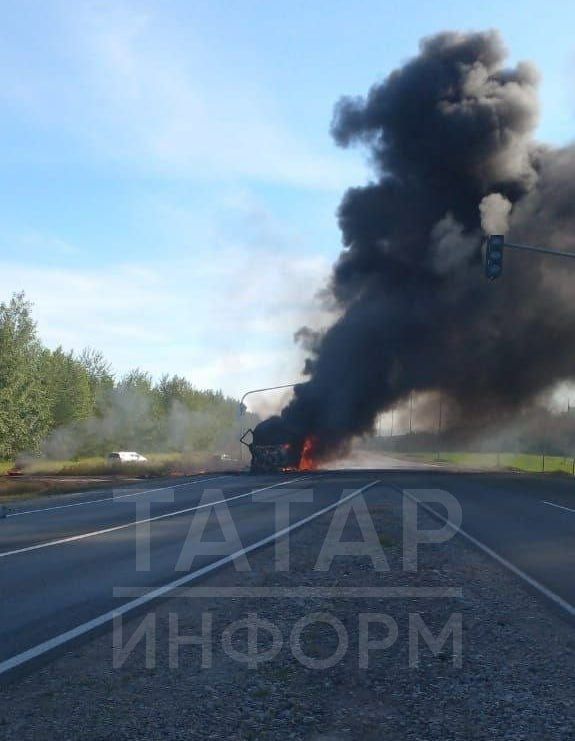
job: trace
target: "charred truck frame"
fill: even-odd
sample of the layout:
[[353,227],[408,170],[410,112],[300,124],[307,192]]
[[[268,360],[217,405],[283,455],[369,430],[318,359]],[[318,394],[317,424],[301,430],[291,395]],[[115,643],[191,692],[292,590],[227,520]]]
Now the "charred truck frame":
[[[250,469],[252,473],[270,473],[294,470],[299,470],[302,446],[297,444],[292,440],[286,440],[285,429],[278,427],[277,435],[270,435],[270,430],[264,426],[263,431],[260,424],[254,429],[250,428],[240,437],[240,442],[249,449],[251,456],[251,464]],[[251,434],[252,438],[251,442],[247,442],[246,437]]]

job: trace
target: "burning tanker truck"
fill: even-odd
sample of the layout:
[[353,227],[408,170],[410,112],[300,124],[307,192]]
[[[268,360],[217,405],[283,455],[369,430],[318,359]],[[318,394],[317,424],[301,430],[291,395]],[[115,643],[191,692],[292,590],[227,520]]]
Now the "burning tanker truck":
[[[252,473],[267,473],[303,470],[308,470],[314,467],[313,452],[313,442],[311,438],[307,439],[296,430],[288,426],[281,418],[276,416],[262,422],[253,429],[246,430],[240,441],[249,448],[251,456],[251,465],[250,469]],[[251,442],[246,442],[246,437],[251,434],[252,438]]]

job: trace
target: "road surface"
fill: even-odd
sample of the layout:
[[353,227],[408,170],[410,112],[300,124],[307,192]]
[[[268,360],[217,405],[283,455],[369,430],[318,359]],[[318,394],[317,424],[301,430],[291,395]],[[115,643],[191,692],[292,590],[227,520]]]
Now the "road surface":
[[[231,560],[220,552],[196,557],[191,565],[181,558],[191,522],[202,509],[212,512],[210,502],[225,502],[241,543],[234,551],[249,550],[271,543],[280,529],[303,527],[310,518],[336,508],[343,491],[350,498],[362,492],[364,496],[382,502],[405,494],[419,499],[422,490],[443,489],[455,496],[463,509],[462,535],[511,570],[522,583],[569,620],[575,617],[575,487],[571,479],[451,472],[431,467],[414,469],[402,466],[384,469],[323,471],[300,474],[250,476],[243,474],[205,476],[151,484],[147,489],[129,487],[117,492],[101,491],[22,503],[0,521],[0,593],[1,607],[0,678],[19,674],[39,661],[46,661],[71,643],[110,623],[113,610],[131,611],[206,573],[217,564],[224,566]],[[291,502],[288,523],[277,524],[275,503],[302,489],[313,490],[313,501]],[[207,522],[202,541],[221,540],[221,527],[213,515]],[[118,598],[115,588],[136,587],[143,596],[139,602],[127,596]]]

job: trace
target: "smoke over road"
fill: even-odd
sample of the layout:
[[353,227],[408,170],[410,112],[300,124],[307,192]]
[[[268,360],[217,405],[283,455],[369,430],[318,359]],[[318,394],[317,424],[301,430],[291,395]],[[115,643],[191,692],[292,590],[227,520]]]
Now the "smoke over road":
[[545,390],[575,374],[575,299],[571,261],[505,253],[503,276],[493,284],[485,279],[481,263],[481,244],[484,231],[506,232],[510,239],[546,244],[557,249],[575,249],[575,149],[543,147],[532,138],[538,118],[537,71],[529,63],[505,68],[505,50],[497,32],[480,33],[444,33],[422,40],[419,54],[373,87],[365,98],[344,98],[336,105],[332,133],[339,146],[362,145],[368,148],[376,180],[346,192],[338,212],[344,248],[333,270],[330,291],[342,314],[333,326],[322,334],[302,333],[310,356],[305,367],[310,379],[296,388],[294,398],[278,417],[265,421],[256,431],[257,440],[284,436],[300,447],[305,439],[313,438],[315,455],[321,458],[336,454],[354,436],[371,430],[376,414],[415,391],[442,391],[460,420],[492,420],[498,415],[513,414]]

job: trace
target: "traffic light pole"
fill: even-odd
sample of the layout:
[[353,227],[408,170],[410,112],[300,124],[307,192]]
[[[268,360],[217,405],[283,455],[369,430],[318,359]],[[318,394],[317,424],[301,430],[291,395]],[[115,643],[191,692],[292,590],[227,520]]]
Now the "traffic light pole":
[[[503,249],[508,248],[548,255],[570,258],[575,258],[575,252],[569,252],[557,250],[553,250],[543,247],[519,244],[513,243],[506,241],[504,235],[489,235],[487,238],[485,258],[485,268],[487,277],[493,280],[499,276],[502,271]],[[545,471],[545,442],[546,436],[544,431],[544,446],[542,454],[542,471]],[[573,471],[575,475],[575,456],[573,462]],[[441,424],[441,410],[440,412],[440,426]],[[499,452],[498,454],[498,467],[499,465]]]
[[[295,387],[298,383],[291,383],[289,384],[284,384],[268,387],[250,390],[243,394],[239,403],[238,410],[239,414],[238,414],[240,422],[240,431],[242,438],[244,434],[243,419],[246,411],[245,400],[249,395],[273,390],[291,388]],[[243,446],[240,445],[240,461],[243,461]]]
[[548,249],[543,247],[523,245],[519,244],[512,243],[505,241],[503,244],[504,247],[533,252],[558,256],[562,257],[575,258],[575,252],[568,252]]
[[501,275],[503,267],[503,258],[504,248],[508,248],[559,257],[575,258],[575,252],[569,252],[549,249],[543,247],[519,244],[506,241],[504,234],[488,235],[485,244],[485,274],[488,279],[495,280]]

